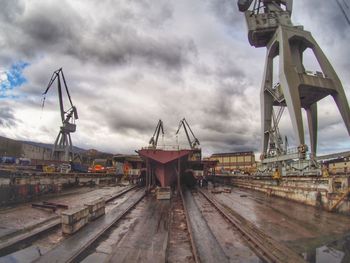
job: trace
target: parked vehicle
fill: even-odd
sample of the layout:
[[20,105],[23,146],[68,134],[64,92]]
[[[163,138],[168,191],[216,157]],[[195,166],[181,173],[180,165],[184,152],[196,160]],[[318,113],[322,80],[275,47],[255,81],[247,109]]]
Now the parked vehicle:
[[111,161],[107,159],[95,159],[91,167],[89,167],[88,172],[95,173],[106,173],[110,171],[112,166],[112,169],[114,169]]
[[15,164],[16,162],[16,158],[14,157],[5,156],[1,157],[1,163],[6,164]]
[[73,172],[77,172],[84,173],[88,172],[88,167],[81,164],[82,163],[76,163],[72,162],[70,163],[71,167],[71,171]]
[[24,166],[27,166],[31,164],[31,159],[27,158],[17,158],[16,160],[16,164]]

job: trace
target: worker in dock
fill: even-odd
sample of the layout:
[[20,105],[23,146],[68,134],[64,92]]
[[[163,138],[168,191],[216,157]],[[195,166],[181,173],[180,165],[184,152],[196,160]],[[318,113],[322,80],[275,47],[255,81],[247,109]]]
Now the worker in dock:
[[203,176],[199,176],[198,179],[199,186],[202,188],[203,184]]

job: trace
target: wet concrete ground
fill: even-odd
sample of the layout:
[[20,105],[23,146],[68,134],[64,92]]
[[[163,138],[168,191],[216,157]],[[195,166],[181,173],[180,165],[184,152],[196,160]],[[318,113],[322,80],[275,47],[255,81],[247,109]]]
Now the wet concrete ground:
[[[58,263],[69,262],[74,258],[74,262],[76,260],[75,257],[83,252],[85,252],[87,248],[91,246],[92,242],[93,242],[104,234],[106,230],[116,223],[119,218],[123,217],[126,212],[137,203],[144,197],[144,191],[137,189],[129,196],[128,200],[114,207],[110,212],[103,216],[95,220],[90,222],[79,231],[69,237],[52,249],[40,257],[36,262],[54,262]],[[126,193],[130,195],[130,192]]]
[[[60,215],[61,209],[52,212],[52,210],[33,208],[32,209],[31,202],[10,207],[0,209],[0,239],[8,235],[32,226],[45,221],[56,218]],[[71,208],[77,207],[82,205],[86,202],[92,201],[99,198],[99,197],[112,195],[124,189],[126,187],[117,186],[115,187],[111,187],[89,188],[87,187],[74,189],[63,192],[61,196],[49,198],[43,197],[40,201],[46,200],[45,201],[55,202],[67,205]],[[39,201],[34,201],[38,203]]]
[[[261,230],[276,240],[282,242],[296,252],[303,255],[306,260],[312,263],[335,262],[350,262],[350,217],[338,214],[322,211],[315,208],[273,196],[268,196],[263,193],[245,189],[233,188],[231,193],[222,193],[214,195],[217,200],[257,226]],[[182,208],[178,204],[172,208],[178,214],[170,213],[171,202],[167,200],[157,201],[154,196],[150,196],[146,199],[142,200],[139,204],[100,239],[97,245],[88,252],[83,262],[151,262],[193,262],[191,255],[189,241]],[[244,243],[226,221],[217,214],[205,199],[195,195],[194,200],[199,213],[204,216],[205,224],[209,226],[211,234],[224,252],[229,262],[259,262],[259,258]],[[30,225],[39,220],[44,220],[56,214],[32,208],[27,204],[8,209],[0,210],[0,234],[10,230]],[[72,207],[80,205],[86,201],[93,200],[101,196],[111,195],[124,189],[124,187],[106,187],[98,189],[87,189],[79,193],[79,198],[75,195],[70,195],[53,198],[52,201],[68,204]],[[44,253],[56,246],[63,240],[60,230],[56,230],[34,242],[31,247],[39,248]],[[109,203],[106,208],[107,213],[130,198],[131,192]],[[169,219],[177,217],[177,225],[169,227]],[[178,240],[171,243],[168,233],[179,236]],[[203,232],[198,242],[207,242],[208,238]],[[13,220],[19,215],[18,221]],[[177,202],[174,198],[172,202]]]
[[166,262],[166,251],[168,239],[170,204],[170,200],[157,200],[152,196],[148,196],[138,204],[130,213],[114,226],[97,246],[82,262],[86,263],[95,262]]
[[305,259],[309,262],[317,263],[326,262],[350,262],[349,258],[350,244],[350,217],[319,210],[317,208],[301,204],[281,198],[268,196],[263,193],[244,189],[233,188],[232,193],[223,193],[214,195],[219,201],[237,212],[246,219],[255,224],[258,228],[266,233],[276,240],[283,242],[288,246],[299,254],[303,254]]
[[199,208],[190,191],[186,190],[184,192],[184,200],[185,204],[188,214],[190,224],[192,231],[192,235],[200,262],[206,263],[217,262],[229,262],[229,258],[227,256],[224,252],[223,249],[215,237],[214,233],[211,230],[207,222],[201,213]]
[[[42,253],[43,254],[51,249],[68,237],[62,234],[61,228],[54,230],[42,237],[38,239],[32,243],[32,246],[37,246],[35,247],[39,248]],[[106,214],[107,214],[117,206],[123,203],[135,193],[135,191],[131,191],[129,192],[124,194],[123,196],[119,197],[112,201],[106,204],[105,210]],[[124,190],[124,188],[123,187],[119,187],[119,191],[116,192],[118,192]],[[101,194],[100,190],[99,192],[92,195],[96,198],[97,193]],[[111,194],[110,190],[112,189],[108,188],[108,195],[110,195]],[[116,194],[113,190],[112,194]]]
[[229,260],[229,262],[235,262],[260,263],[262,262],[248,246],[242,238],[240,233],[227,221],[223,218],[221,214],[201,195],[197,193],[193,193],[194,198],[202,214],[207,222],[209,227]]
[[104,234],[100,238],[97,245],[92,247],[84,256],[85,258],[80,261],[84,263],[105,262],[111,256],[113,248],[125,235],[130,229],[133,229],[134,225],[137,224],[136,220],[141,216],[144,211],[146,207],[147,201],[148,200],[144,199],[133,209],[127,214],[117,223],[109,230]]

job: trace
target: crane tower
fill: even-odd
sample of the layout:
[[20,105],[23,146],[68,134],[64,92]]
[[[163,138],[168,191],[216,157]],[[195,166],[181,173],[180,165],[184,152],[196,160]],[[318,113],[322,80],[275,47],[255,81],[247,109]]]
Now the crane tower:
[[[73,143],[72,145],[71,134],[76,131],[76,127],[75,120],[78,119],[78,115],[76,107],[73,105],[72,101],[66,82],[62,69],[62,67],[54,72],[44,93],[43,94],[44,97],[43,106],[45,101],[45,96],[56,79],[57,81],[58,94],[59,100],[60,112],[62,124],[53,146],[52,152],[52,156],[51,156],[53,160],[70,161],[74,160]],[[70,108],[66,110],[64,109],[64,105],[62,88],[61,79],[64,85],[64,89],[68,97],[69,101]]]
[[[301,109],[306,110],[311,146],[311,158],[316,157],[317,143],[317,102],[329,95],[332,96],[338,108],[350,136],[350,110],[342,84],[332,66],[310,32],[304,30],[302,26],[294,26],[291,19],[293,0],[238,0],[238,9],[245,14],[248,30],[248,38],[251,45],[255,47],[267,47],[264,75],[261,89],[262,141],[262,156],[263,162],[268,162],[270,148],[276,145],[271,143],[272,133],[276,130],[271,126],[274,119],[273,106],[287,107],[298,146],[298,158],[304,159],[308,148],[305,144],[304,132]],[[322,71],[313,73],[307,72],[303,64],[303,54],[306,49],[311,49]],[[279,55],[279,83],[273,83],[273,59]]]

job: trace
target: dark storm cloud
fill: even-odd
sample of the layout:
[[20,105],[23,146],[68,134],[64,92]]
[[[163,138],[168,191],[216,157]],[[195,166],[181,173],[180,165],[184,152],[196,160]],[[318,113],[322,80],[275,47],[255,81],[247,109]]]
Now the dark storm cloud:
[[12,127],[16,126],[16,121],[17,121],[15,117],[12,109],[6,106],[7,107],[0,107],[0,126],[7,127]]
[[[19,58],[32,59],[38,56],[42,56],[45,52],[56,53],[60,52],[65,46],[77,41],[78,31],[83,29],[82,21],[78,14],[63,0],[58,3],[50,2],[37,2],[33,1],[22,4],[25,8],[21,10],[21,14],[12,15],[12,21],[8,21],[0,27],[0,33],[4,43],[3,50],[7,52],[15,60]],[[19,8],[12,7],[11,9],[18,10]],[[16,2],[10,4],[14,7]]]
[[[259,95],[264,63],[264,48],[258,49],[248,46],[244,14],[238,12],[236,0],[190,0],[138,0],[74,1],[36,0],[31,1],[7,1],[0,13],[0,47],[0,63],[2,72],[16,60],[22,59],[31,64],[23,72],[28,82],[17,90],[24,94],[25,99],[13,103],[12,112],[7,112],[8,116],[18,117],[16,132],[20,132],[22,137],[42,138],[48,141],[55,138],[60,122],[56,86],[48,93],[44,114],[40,108],[41,94],[50,79],[52,72],[62,66],[74,103],[78,108],[79,116],[77,132],[73,136],[74,142],[116,152],[132,152],[139,147],[147,144],[160,117],[164,122],[166,133],[173,137],[180,119],[186,117],[206,153],[225,151],[260,150],[260,128]],[[339,65],[349,66],[347,44],[343,42],[348,31],[341,23],[343,19],[334,1],[297,0],[294,9],[295,21],[302,24],[313,33],[316,40],[320,41],[326,52]],[[324,138],[334,131],[328,127],[339,127],[332,111],[320,125],[320,136]],[[280,130],[292,133],[289,118]],[[38,131],[37,118],[41,113],[44,120]],[[323,116],[321,106],[318,113]],[[34,115],[29,117],[25,110]]]
[[231,134],[231,137],[227,136],[227,137],[221,140],[219,136],[214,140],[209,143],[205,142],[206,147],[211,148],[211,150],[215,152],[218,148],[219,149],[223,152],[247,151],[251,151],[258,152],[260,147],[257,138],[239,138],[239,136],[232,136]]
[[91,111],[95,112],[95,114],[101,116],[95,119],[100,119],[99,125],[103,124],[110,129],[112,133],[120,133],[126,135],[135,135],[135,133],[143,134],[150,134],[155,128],[154,118],[148,115],[148,109],[137,108],[135,109],[131,107],[130,108],[124,107],[121,103],[117,103],[107,108],[102,106],[95,105],[90,107]]
[[97,35],[96,37],[104,40],[100,42],[91,42],[82,40],[78,45],[74,45],[67,48],[67,53],[73,55],[86,62],[92,59],[103,64],[119,64],[142,63],[160,68],[165,66],[168,69],[180,69],[183,65],[188,63],[188,57],[191,53],[195,53],[196,49],[193,42],[179,39],[170,39],[162,37],[157,37],[157,38],[145,35],[141,35],[130,27],[119,26],[115,25],[106,35]]
[[78,32],[77,23],[77,19],[74,19],[75,16],[72,13],[68,15],[66,12],[68,10],[61,10],[59,9],[53,10],[49,7],[43,7],[39,10],[36,10],[32,12],[27,16],[20,22],[20,26],[22,30],[32,42],[33,45],[39,45],[39,47],[45,47],[52,45],[56,46],[65,45],[66,40],[71,41],[74,36]]
[[150,118],[148,118],[142,114],[138,114],[132,113],[129,114],[125,112],[117,112],[118,116],[114,115],[107,119],[108,121],[108,126],[112,128],[112,131],[119,132],[125,134],[131,135],[135,133],[135,132],[141,134],[149,134],[151,137],[151,134],[155,128],[154,119]]
[[[179,69],[188,62],[188,56],[196,51],[195,43],[189,39],[170,38],[165,35],[166,31],[159,35],[149,34],[135,25],[133,19],[136,11],[131,9],[122,9],[96,24],[89,22],[70,6],[70,2],[61,1],[48,3],[42,2],[34,8],[28,8],[22,17],[17,17],[13,24],[5,26],[3,32],[7,37],[8,49],[15,48],[28,57],[40,55],[45,52],[64,53],[68,55],[72,55],[85,62],[93,60],[103,64],[115,64],[142,63],[161,68],[165,66],[168,69]],[[148,17],[147,23],[161,24],[162,20],[166,20],[171,17],[172,11],[170,5],[163,5],[159,13],[151,14],[143,13],[143,17]],[[151,4],[144,1],[134,5],[135,9],[142,7],[146,8]],[[7,8],[14,14],[20,9],[7,3]],[[111,8],[119,9],[115,3]],[[143,18],[140,23],[146,23]],[[7,15],[13,17],[14,15]]]

